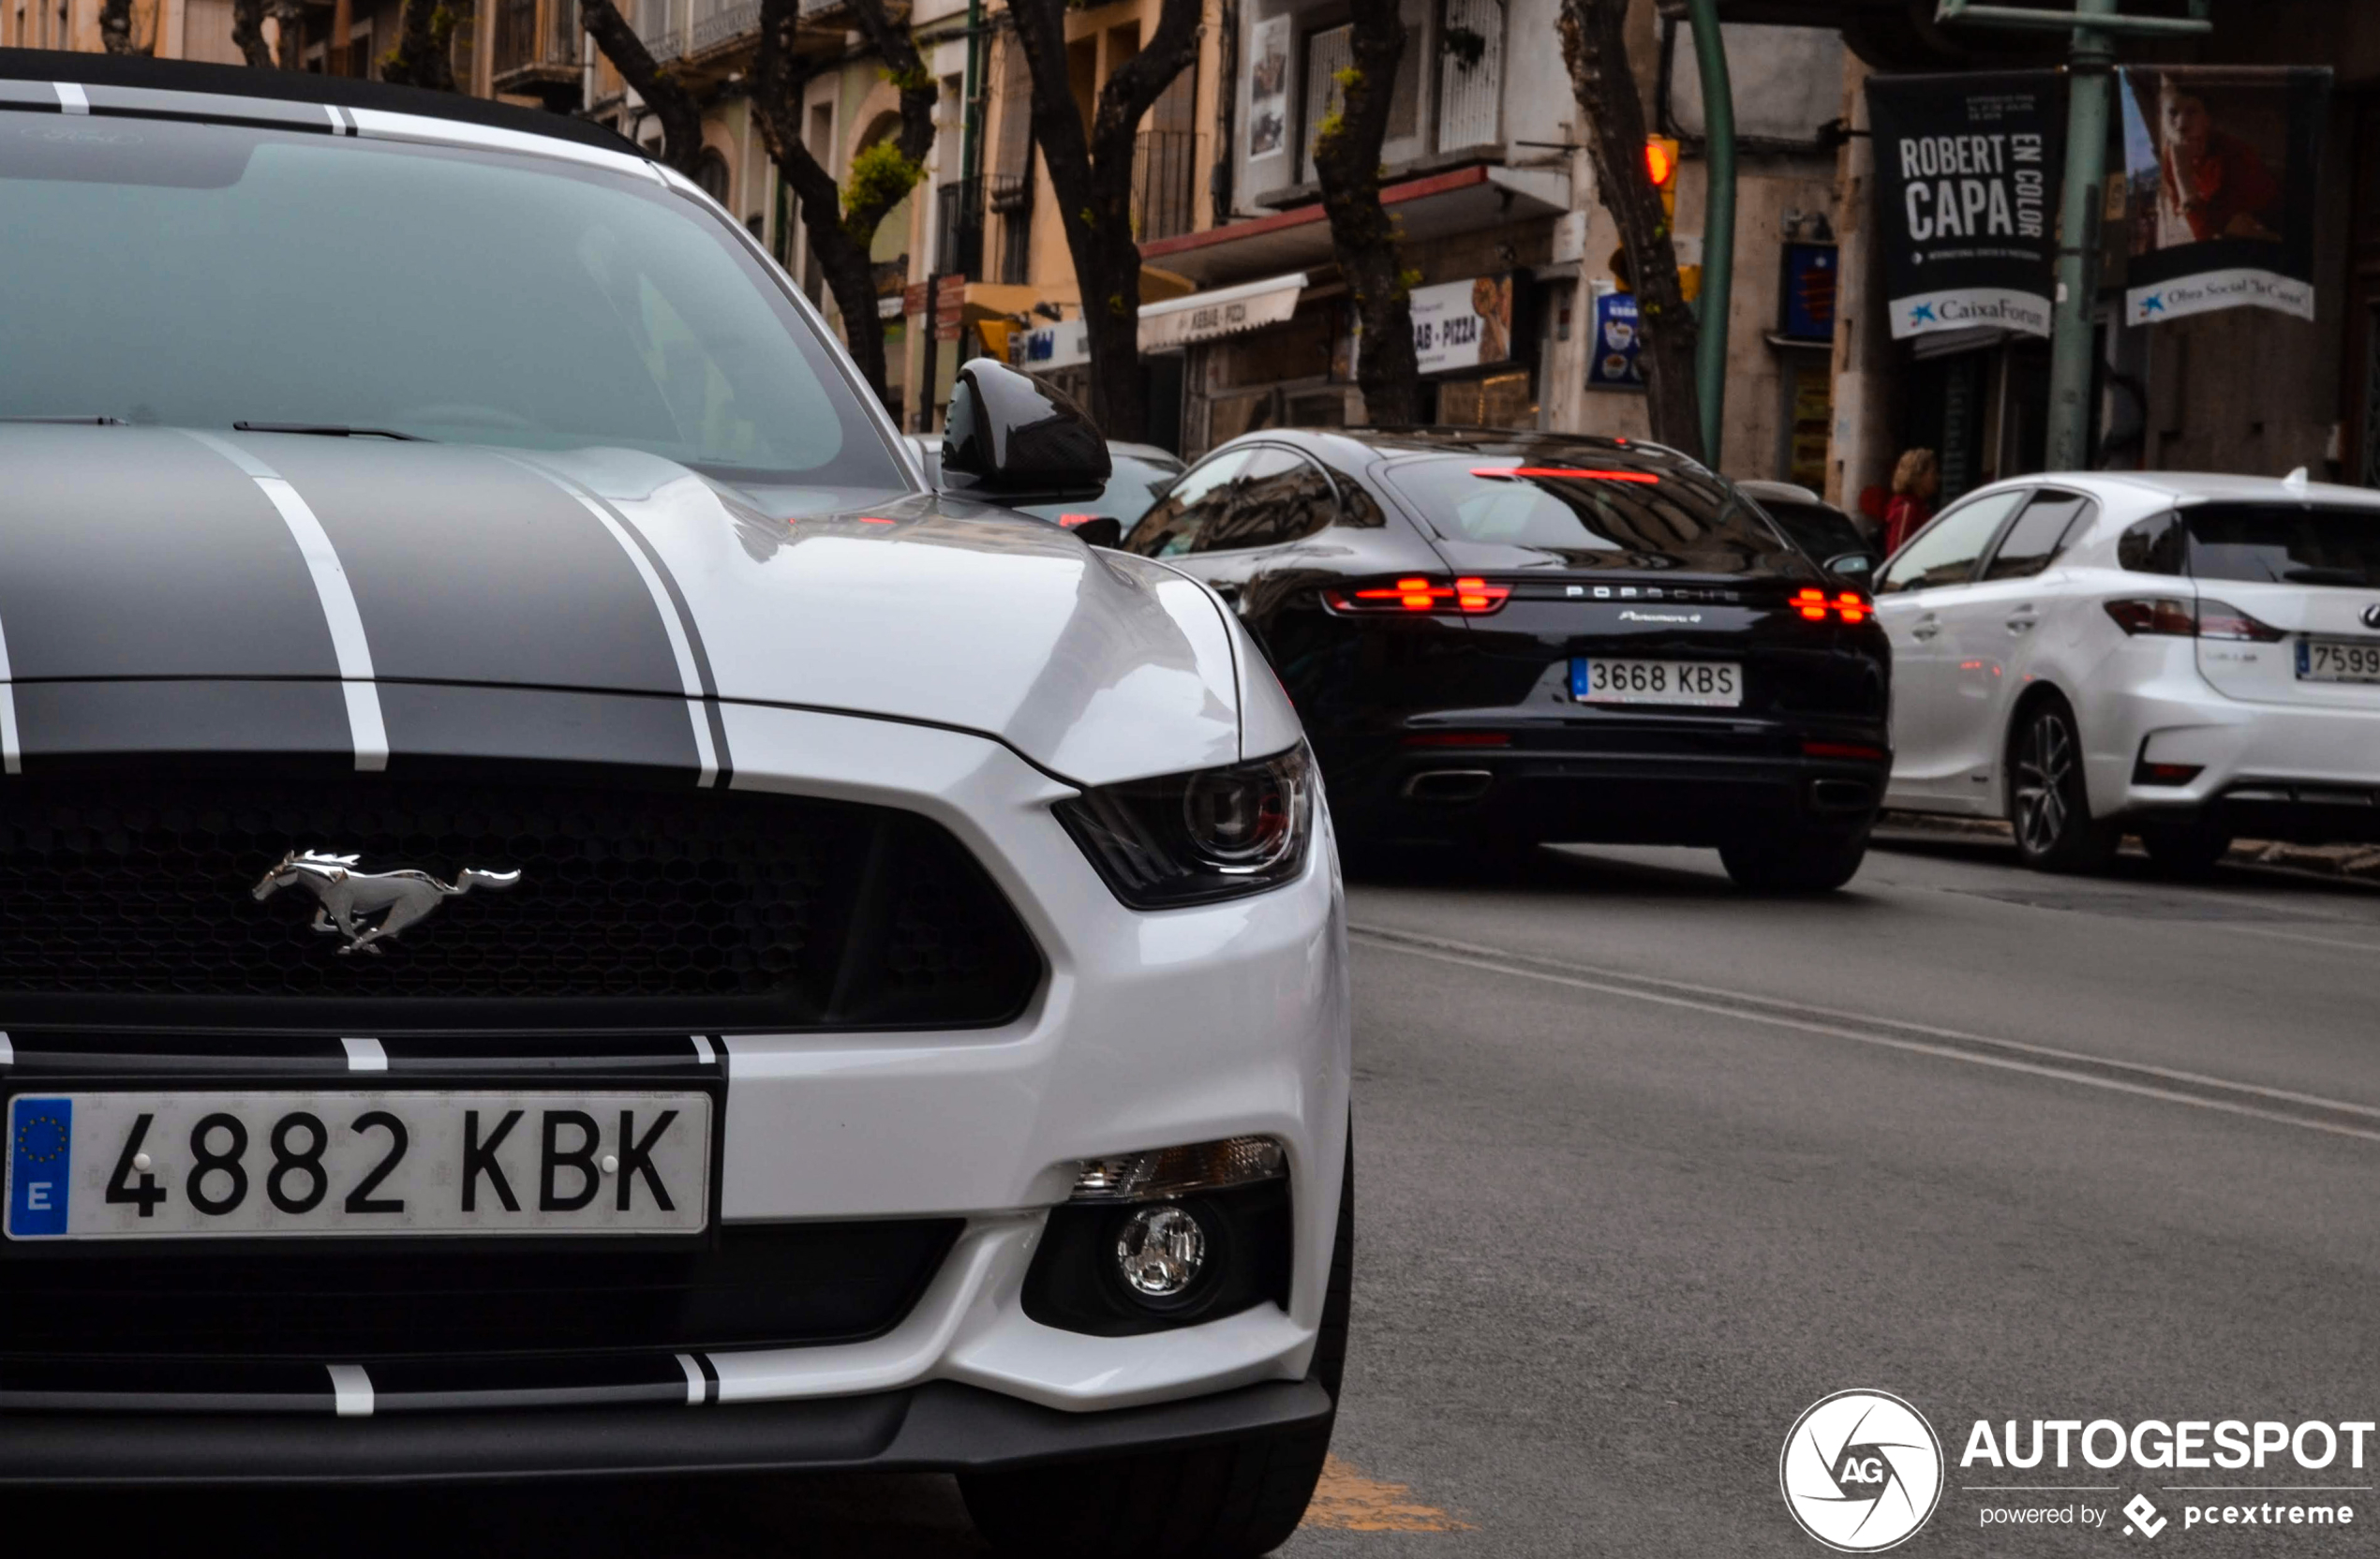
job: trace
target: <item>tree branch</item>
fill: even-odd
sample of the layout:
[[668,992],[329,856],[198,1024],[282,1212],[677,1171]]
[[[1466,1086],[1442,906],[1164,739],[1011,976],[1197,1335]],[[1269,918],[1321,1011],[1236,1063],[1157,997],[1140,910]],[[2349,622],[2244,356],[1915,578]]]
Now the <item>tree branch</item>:
[[1559,28],[1566,61],[1585,125],[1600,200],[1618,227],[1639,304],[1642,362],[1646,365],[1648,410],[1654,439],[1703,459],[1694,364],[1697,324],[1683,297],[1668,214],[1644,165],[1645,118],[1625,44],[1626,0],[1563,0]]
[[1336,77],[1343,101],[1336,111],[1324,117],[1315,140],[1314,160],[1331,232],[1335,258],[1347,282],[1359,321],[1358,379],[1364,396],[1367,421],[1381,426],[1418,422],[1419,374],[1406,279],[1394,227],[1380,202],[1381,154],[1405,35],[1398,0],[1352,0],[1351,66]]
[[[462,17],[446,0],[403,0],[398,44],[382,61],[383,80],[440,91],[457,91],[452,58],[452,37]],[[290,49],[284,43],[285,64]],[[290,23],[284,22],[285,37]]]
[[662,161],[691,178],[696,175],[703,151],[702,104],[671,69],[659,64],[613,0],[579,0],[582,24],[599,50],[661,122],[662,132]]
[[260,68],[269,67],[275,63],[263,35],[264,0],[233,0],[232,39],[248,67]]

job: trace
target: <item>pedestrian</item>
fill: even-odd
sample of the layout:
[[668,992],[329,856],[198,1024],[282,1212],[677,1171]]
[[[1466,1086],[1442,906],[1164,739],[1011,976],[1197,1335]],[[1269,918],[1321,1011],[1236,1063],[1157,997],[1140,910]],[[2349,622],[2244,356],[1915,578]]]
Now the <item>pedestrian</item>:
[[1892,481],[1892,497],[1885,512],[1883,551],[1888,557],[1930,519],[1933,500],[1939,492],[1940,477],[1935,453],[1926,447],[1906,450],[1896,466]]

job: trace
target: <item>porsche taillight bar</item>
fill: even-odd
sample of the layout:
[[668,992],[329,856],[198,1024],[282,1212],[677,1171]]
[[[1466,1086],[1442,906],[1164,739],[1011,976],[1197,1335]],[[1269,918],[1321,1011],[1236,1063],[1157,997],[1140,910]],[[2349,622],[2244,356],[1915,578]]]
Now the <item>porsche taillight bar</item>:
[[1510,587],[1469,575],[1457,577],[1406,576],[1384,585],[1326,590],[1325,604],[1332,612],[1346,614],[1431,614],[1488,615],[1499,610],[1510,595]]
[[1805,620],[1822,623],[1832,615],[1846,624],[1859,624],[1873,614],[1873,606],[1867,598],[1856,591],[1845,590],[1831,596],[1816,586],[1805,586],[1796,591],[1790,603]]

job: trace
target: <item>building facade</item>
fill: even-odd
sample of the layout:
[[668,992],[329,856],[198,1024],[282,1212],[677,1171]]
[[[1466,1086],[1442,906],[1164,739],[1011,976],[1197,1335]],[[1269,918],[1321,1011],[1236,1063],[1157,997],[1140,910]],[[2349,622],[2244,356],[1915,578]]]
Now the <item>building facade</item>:
[[[1729,475],[1797,480],[1849,506],[1874,505],[1903,449],[1936,449],[1948,493],[2041,466],[2045,453],[2048,353],[2043,339],[1989,328],[1894,341],[1885,319],[1865,83],[1870,75],[2054,65],[2062,38],[1936,26],[1932,0],[1721,0],[1738,129],[1738,200],[1720,466]],[[1403,0],[1406,48],[1392,92],[1385,193],[1414,282],[1425,416],[1445,423],[1643,436],[1649,431],[1633,364],[1630,302],[1557,40],[1558,0]],[[1359,341],[1319,202],[1310,147],[1349,54],[1346,0],[1203,0],[1197,57],[1148,112],[1135,148],[1134,215],[1143,260],[1140,337],[1155,440],[1193,455],[1252,427],[1360,423]],[[2140,327],[2124,323],[2112,264],[2100,297],[2094,461],[2102,466],[2287,471],[2380,484],[2380,7],[2313,0],[2212,0],[2209,37],[2122,48],[2125,59],[2244,65],[2327,63],[2335,76],[2320,165],[2315,319],[2244,308]],[[926,177],[877,231],[878,316],[904,426],[936,428],[959,362],[985,350],[1078,388],[1084,379],[1080,300],[1046,167],[1033,141],[1026,63],[1002,0],[913,0],[906,16],[941,96]],[[701,183],[773,250],[844,332],[749,100],[759,0],[628,0],[646,44],[706,101]],[[472,91],[591,115],[656,148],[660,126],[581,32],[575,0],[479,0],[454,37],[457,75]],[[897,94],[839,0],[808,0],[801,14],[805,144],[832,173],[898,129]],[[1649,124],[1679,142],[1675,230],[1689,287],[1698,282],[1707,181],[1701,94],[1688,31],[1666,0],[1632,0],[1627,36]],[[398,0],[275,0],[265,27],[277,51],[286,27],[304,68],[370,76],[396,40]],[[1069,80],[1087,124],[1099,90],[1155,30],[1161,0],[1116,0],[1066,12]],[[134,44],[158,55],[235,63],[230,0],[134,0]],[[0,0],[0,46],[99,48],[98,0]]]

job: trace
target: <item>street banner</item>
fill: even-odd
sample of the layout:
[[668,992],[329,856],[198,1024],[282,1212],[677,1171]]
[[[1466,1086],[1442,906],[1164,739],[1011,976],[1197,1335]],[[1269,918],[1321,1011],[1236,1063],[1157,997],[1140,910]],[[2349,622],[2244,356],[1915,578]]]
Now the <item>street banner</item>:
[[1883,245],[1892,334],[1897,338],[1986,326],[2043,336],[2050,334],[2058,193],[2063,155],[2066,95],[2063,76],[2045,70],[1870,78],[1867,84],[1874,149],[1879,239]]
[[1592,388],[1644,390],[1645,381],[1640,356],[1639,311],[1634,295],[1608,290],[1609,283],[1597,283],[1591,312],[1592,334],[1588,341],[1586,383]]
[[1419,372],[1426,375],[1499,363],[1510,358],[1513,290],[1510,274],[1412,289],[1408,298]]
[[2126,320],[2141,325],[2228,307],[2261,306],[2311,321],[2315,316],[2313,276],[2316,164],[2331,81],[2328,68],[2135,67],[2119,73],[2124,153],[2124,220],[2127,226]]

